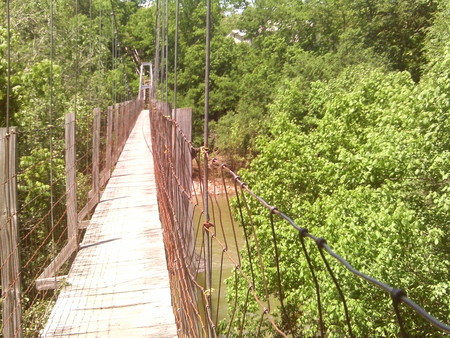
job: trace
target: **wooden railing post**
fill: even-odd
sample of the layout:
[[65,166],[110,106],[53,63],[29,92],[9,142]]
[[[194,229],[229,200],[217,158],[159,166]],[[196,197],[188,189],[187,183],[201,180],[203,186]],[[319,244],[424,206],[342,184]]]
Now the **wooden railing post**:
[[3,337],[22,337],[22,318],[19,271],[18,238],[17,209],[16,150],[16,128],[1,128],[0,131],[0,242],[0,255],[2,303],[2,331]]
[[[182,235],[185,240],[186,257],[191,257],[190,253],[194,251],[195,243],[194,228],[192,223],[193,207],[188,198],[186,198],[186,194],[191,195],[192,169],[192,155],[190,150],[188,144],[181,140],[181,136],[175,131],[174,139],[175,139],[173,146],[175,173],[179,180],[184,192],[178,189],[178,194],[176,197],[175,204],[178,215],[178,219],[181,220],[181,229]],[[188,141],[192,140],[192,108],[179,108],[173,111],[173,115],[176,119],[179,127]],[[191,264],[191,261],[186,263],[195,268],[196,264]],[[192,257],[196,259],[198,257]]]
[[118,158],[119,154],[119,143],[120,145],[119,138],[119,105],[115,104],[113,108],[114,112],[114,134],[113,153],[113,160],[114,164],[117,163]]
[[67,218],[67,225],[68,241],[75,240],[76,245],[78,245],[77,202],[76,169],[75,135],[76,131],[76,126],[75,113],[68,113],[65,117],[65,155],[66,177],[66,196]]
[[92,158],[92,185],[94,200],[95,200],[94,204],[97,204],[100,200],[100,137],[101,115],[101,111],[99,107],[94,109],[93,134],[93,142],[92,147],[93,145]]
[[130,126],[129,105],[130,101],[128,101],[124,103],[124,109],[125,127],[125,143],[130,133]]
[[106,143],[106,155],[105,162],[107,177],[108,180],[110,177],[112,165],[112,138],[113,116],[113,111],[111,106],[109,106],[107,112],[107,122]]
[[120,147],[119,156],[122,151],[124,147],[125,139],[125,133],[126,135],[125,129],[124,110],[124,104],[120,102],[119,107],[119,108],[120,128]]

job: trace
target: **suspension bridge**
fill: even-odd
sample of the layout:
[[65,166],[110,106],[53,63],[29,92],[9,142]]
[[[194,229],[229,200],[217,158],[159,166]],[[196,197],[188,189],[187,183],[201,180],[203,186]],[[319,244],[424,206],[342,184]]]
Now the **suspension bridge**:
[[[366,286],[364,293],[383,302],[384,312],[379,314],[386,326],[394,327],[399,336],[414,336],[417,326],[438,337],[450,332],[450,326],[435,317],[407,296],[406,292],[359,271],[337,253],[339,249],[295,223],[292,218],[253,192],[239,175],[208,153],[208,139],[210,4],[208,0],[205,79],[205,141],[201,148],[192,145],[192,109],[176,109],[176,64],[173,108],[168,102],[167,90],[153,85],[160,79],[167,84],[168,42],[163,41],[155,56],[155,81],[150,63],[143,63],[140,70],[140,89],[137,99],[114,104],[105,109],[96,108],[85,122],[72,113],[40,130],[22,130],[8,125],[0,130],[0,219],[1,331],[3,337],[59,337],[68,336],[91,337],[238,337],[358,336],[358,323],[352,317],[356,300],[342,285],[345,278],[355,278]],[[17,156],[24,139],[31,145],[46,142],[47,133],[50,140],[50,154],[34,152],[37,162],[29,161],[23,153],[19,163]],[[295,300],[286,298],[287,288],[300,292],[309,289],[311,296],[307,303],[294,308]],[[301,283],[281,266],[280,262],[287,261],[296,266],[301,259],[305,264]],[[49,184],[33,185],[40,172],[50,173]],[[295,321],[308,306],[313,314],[306,324]],[[301,256],[292,257],[282,256],[280,246],[294,248]],[[334,293],[334,304],[324,304],[325,293]],[[271,237],[262,237],[257,231],[263,227],[270,229]],[[332,280],[333,290],[323,288],[323,279]],[[8,78],[8,100],[11,85]]]
[[[55,204],[65,204],[62,221],[53,228],[51,234],[55,248],[37,270],[31,272],[32,278],[24,278],[31,261],[20,264],[18,253],[25,240],[19,241],[16,219],[19,212],[14,202],[16,180],[21,178],[6,155],[12,156],[16,137],[21,135],[14,128],[7,134],[2,130],[1,142],[3,175],[2,217],[2,330],[5,337],[37,336],[44,337],[79,336],[121,336],[187,337],[216,336],[220,333],[227,336],[264,335],[297,336],[295,324],[290,322],[283,294],[283,274],[278,264],[280,259],[277,246],[281,245],[273,217],[278,217],[299,234],[298,239],[310,268],[310,274],[316,289],[317,318],[312,322],[318,335],[325,336],[334,330],[326,326],[326,311],[320,301],[322,292],[311,256],[319,254],[341,298],[342,319],[345,335],[354,336],[351,308],[329,259],[334,259],[351,272],[383,290],[392,299],[392,309],[386,308],[399,328],[399,334],[408,335],[402,305],[415,310],[416,316],[425,319],[442,333],[450,331],[449,326],[437,320],[407,297],[405,293],[358,271],[332,250],[325,240],[308,233],[307,229],[299,227],[287,216],[254,194],[238,175],[214,158],[209,159],[206,151],[192,147],[190,140],[190,109],[177,109],[178,121],[171,117],[170,105],[153,100],[148,102],[150,110],[145,110],[143,99],[110,106],[105,112],[95,109],[92,128],[92,186],[84,207],[77,207],[76,195],[74,114],[66,115],[65,128],[66,190],[63,201],[59,200]],[[267,209],[267,221],[273,229],[273,267],[265,266],[262,257],[264,250],[256,233],[252,207],[254,201]],[[275,290],[270,290],[268,278],[270,268],[277,281]],[[207,207],[210,217],[205,219],[205,197],[209,202]],[[304,243],[309,239],[316,244],[316,250]],[[33,257],[47,244],[44,238]],[[26,236],[32,237],[37,228],[32,228]],[[193,180],[193,167],[197,172],[196,185]],[[26,285],[21,285],[21,279],[26,279]],[[227,202],[222,206],[218,198]]]

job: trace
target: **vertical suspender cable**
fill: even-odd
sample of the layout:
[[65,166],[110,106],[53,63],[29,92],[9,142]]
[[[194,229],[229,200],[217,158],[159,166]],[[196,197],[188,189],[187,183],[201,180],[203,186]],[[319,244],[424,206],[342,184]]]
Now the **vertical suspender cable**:
[[166,17],[166,21],[165,19],[166,25],[166,50],[165,55],[166,53],[165,72],[165,88],[166,102],[170,101],[169,100],[168,95],[168,75],[169,55],[169,13],[168,6],[169,0],[166,0],[166,13],[165,11]]
[[92,32],[93,28],[92,21],[92,0],[89,0],[89,51],[89,78],[88,82],[89,102],[91,105],[92,101],[92,95],[91,84],[92,74],[93,66],[92,68],[93,48],[93,36]]
[[75,48],[76,54],[75,67],[76,67],[75,88],[75,116],[77,115],[78,105],[78,95],[79,90],[78,86],[79,78],[79,44],[78,46],[79,40],[79,22],[78,18],[79,10],[78,5],[78,0],[75,0],[76,31],[76,44]]
[[[118,60],[117,68],[120,73],[121,66],[123,65],[121,58],[122,57],[121,52],[121,46],[118,34],[118,27],[116,24],[116,56]],[[123,100],[123,96],[122,91],[118,90],[118,92],[116,95],[118,99],[118,102],[122,102]],[[123,69],[123,67],[122,67],[122,71]]]
[[[205,226],[209,226],[209,210],[208,177],[208,152],[209,140],[208,142],[209,134],[209,91],[210,69],[210,41],[211,29],[210,25],[211,15],[211,1],[207,0],[206,26],[205,75],[205,94],[204,117],[204,190],[203,188],[204,194],[203,200],[204,204],[204,210]],[[205,229],[206,235],[206,250],[205,254],[206,258],[206,288],[211,291],[212,284],[211,261],[210,233]],[[212,318],[211,292],[209,292],[208,301],[210,305],[208,309],[208,316]],[[212,329],[210,326],[209,334],[212,336]]]
[[156,0],[156,13],[155,42],[155,46],[154,59],[155,57],[154,71],[153,82],[154,80],[153,87],[153,95],[157,98],[158,91],[159,73],[159,59],[160,37],[160,4],[159,6],[160,0]]
[[122,67],[123,74],[125,78],[126,88],[127,86],[128,95],[129,99],[132,99],[132,93],[129,80],[128,75],[126,71],[126,67],[122,53],[121,42],[120,43],[119,32],[119,25],[117,21],[117,18],[114,4],[113,0],[110,0],[115,28],[114,32],[116,41],[116,47],[115,45],[116,50],[115,55],[119,58],[120,64]]
[[[7,0],[7,86],[6,109],[6,158],[9,163],[5,163],[5,176],[8,180],[10,175],[9,170],[10,167],[9,162],[9,149],[10,119],[10,106],[11,84],[11,21],[10,4],[10,0]],[[10,193],[6,193],[5,199],[6,209],[9,215],[11,209],[10,207],[11,203],[10,198]]]
[[116,59],[115,61],[116,53],[116,47],[115,32],[114,17],[114,13],[112,10],[111,15],[111,26],[112,56],[112,71],[113,69],[112,76],[112,89],[111,96],[113,105],[115,102],[116,104],[115,89],[115,76],[114,71],[116,67]]
[[98,52],[97,50],[98,56],[98,71],[101,75],[102,76],[98,76],[98,85],[97,83],[98,89],[98,93],[100,94],[98,98],[98,103],[100,106],[101,102],[101,98],[103,94],[101,89],[102,87],[102,78],[103,74],[102,59],[102,33],[103,35],[102,29],[102,25],[103,23],[102,18],[103,12],[102,5],[100,2],[99,13],[99,32],[98,37],[99,35],[98,42]]
[[6,133],[9,134],[10,112],[10,106],[11,84],[11,33],[10,4],[10,0],[7,0],[7,84],[6,107]]
[[175,23],[175,31],[174,52],[174,91],[173,96],[174,94],[173,100],[174,118],[177,119],[177,109],[177,90],[178,72],[177,74],[178,68],[178,41],[179,9],[179,0],[176,0],[176,4]]
[[[55,227],[54,218],[54,199],[53,190],[54,178],[53,173],[54,169],[53,138],[53,123],[54,101],[54,76],[53,72],[54,64],[54,4],[53,0],[50,0],[50,44],[50,63],[49,86],[49,126],[50,124],[49,132],[50,142],[49,140],[50,162],[50,171],[49,175],[50,185],[50,209],[51,235],[53,248],[51,249],[55,259],[57,250],[54,235],[54,225]],[[56,272],[55,275],[55,283],[56,281]]]
[[161,4],[161,12],[162,10],[161,18],[162,22],[161,27],[161,40],[162,38],[161,47],[161,54],[160,61],[161,65],[160,75],[161,93],[161,101],[165,100],[164,99],[164,93],[163,91],[164,87],[163,87],[165,75],[164,77],[164,72],[165,66],[164,68],[165,56],[165,8],[164,4],[165,3]]

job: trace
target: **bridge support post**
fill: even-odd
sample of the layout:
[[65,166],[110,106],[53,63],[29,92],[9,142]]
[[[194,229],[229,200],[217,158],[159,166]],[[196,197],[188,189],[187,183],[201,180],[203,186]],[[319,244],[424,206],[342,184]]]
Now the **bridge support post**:
[[92,185],[94,200],[95,200],[94,204],[97,204],[100,200],[100,141],[100,137],[101,115],[101,111],[99,107],[94,109],[93,133],[93,137],[92,166]]
[[76,170],[76,159],[75,144],[76,124],[75,113],[68,113],[65,117],[65,146],[66,186],[66,196],[67,218],[67,227],[68,241],[74,240],[77,247],[78,245],[78,230],[77,199]]
[[117,163],[119,155],[119,143],[120,145],[119,138],[119,105],[115,104],[113,107],[114,122],[114,126],[113,131],[114,131],[113,136],[114,140],[113,145],[113,164]]
[[19,272],[18,235],[17,212],[16,152],[16,128],[0,128],[0,194],[0,253],[2,304],[2,323],[0,326],[3,337],[23,337],[22,326],[21,293]]
[[107,112],[107,123],[106,144],[106,156],[105,163],[107,178],[108,179],[110,178],[112,165],[112,138],[113,116],[113,110],[111,106],[109,106]]

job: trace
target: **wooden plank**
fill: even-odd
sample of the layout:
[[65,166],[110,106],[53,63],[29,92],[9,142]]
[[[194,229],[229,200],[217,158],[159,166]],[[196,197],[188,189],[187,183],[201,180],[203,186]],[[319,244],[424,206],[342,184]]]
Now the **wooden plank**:
[[[45,290],[52,289],[52,285],[53,286],[57,287],[58,283],[56,283],[55,278],[56,273],[78,248],[78,243],[76,242],[76,238],[72,238],[61,250],[55,258],[47,267],[38,278],[36,281],[36,286],[37,290]],[[49,283],[49,280],[54,280],[54,283]]]
[[85,229],[89,226],[90,222],[90,220],[85,220],[78,223],[78,225],[79,229]]
[[76,188],[76,163],[75,140],[76,126],[75,113],[68,113],[65,117],[65,155],[66,177],[66,196],[67,218],[67,227],[68,239],[69,241],[74,238],[77,243],[78,231],[77,203]]
[[110,171],[105,168],[104,169],[100,174],[100,184],[99,182],[100,187],[103,187],[106,183],[110,177]]
[[36,286],[37,290],[41,291],[44,290],[54,290],[59,288],[67,278],[67,276],[57,276],[57,277],[38,279],[36,282]]
[[19,270],[20,271],[18,248],[18,233],[17,210],[16,153],[16,128],[13,127],[8,130],[5,128],[0,128],[0,233],[0,257],[2,296],[2,308],[3,328],[2,333],[4,337],[22,337],[22,318]]
[[78,214],[77,217],[77,221],[78,223],[84,220],[90,212],[94,209],[98,202],[97,201],[96,197],[92,195],[88,202],[86,204]]
[[119,161],[97,207],[88,227],[85,236],[49,319],[42,333],[42,337],[80,336],[87,337],[177,337],[177,331],[171,300],[169,281],[156,196],[156,185],[154,180],[153,163],[147,143],[151,141],[148,111],[143,111],[122,153]]

